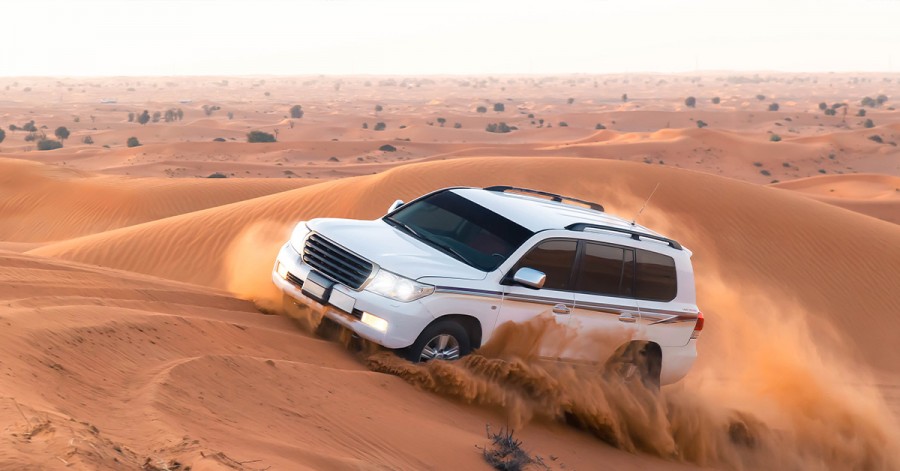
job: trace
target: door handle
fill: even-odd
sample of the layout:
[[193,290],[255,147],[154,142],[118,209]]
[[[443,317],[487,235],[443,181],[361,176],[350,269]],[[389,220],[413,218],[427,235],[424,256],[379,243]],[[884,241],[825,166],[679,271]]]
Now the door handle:
[[619,315],[618,320],[622,322],[629,323],[635,323],[637,319],[634,317],[632,313],[623,313]]
[[570,308],[563,304],[557,304],[552,307],[552,312],[556,314],[568,314],[571,312]]

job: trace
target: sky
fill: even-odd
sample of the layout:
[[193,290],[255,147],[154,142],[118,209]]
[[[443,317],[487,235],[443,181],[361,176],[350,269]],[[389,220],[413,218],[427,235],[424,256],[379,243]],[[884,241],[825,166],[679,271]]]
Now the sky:
[[811,72],[871,71],[892,72],[900,71],[900,0],[543,0],[154,0],[44,0],[39,2],[7,1],[0,3],[0,76],[295,75],[433,75],[658,72],[665,73],[711,70]]

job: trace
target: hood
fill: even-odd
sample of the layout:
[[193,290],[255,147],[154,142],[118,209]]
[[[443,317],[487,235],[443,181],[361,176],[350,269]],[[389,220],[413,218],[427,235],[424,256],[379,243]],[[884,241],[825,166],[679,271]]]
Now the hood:
[[372,221],[362,221],[358,220],[322,218],[308,221],[307,225],[312,230],[389,271],[416,280],[425,277],[434,277],[477,280],[485,278],[486,273],[463,263],[379,219]]

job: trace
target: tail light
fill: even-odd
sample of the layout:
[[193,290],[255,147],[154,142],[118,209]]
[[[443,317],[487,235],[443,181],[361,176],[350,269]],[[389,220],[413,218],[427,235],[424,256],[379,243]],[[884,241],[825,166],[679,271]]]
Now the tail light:
[[702,312],[698,312],[698,316],[696,322],[695,327],[691,336],[691,339],[695,339],[699,338],[700,334],[703,329],[704,325],[704,317]]

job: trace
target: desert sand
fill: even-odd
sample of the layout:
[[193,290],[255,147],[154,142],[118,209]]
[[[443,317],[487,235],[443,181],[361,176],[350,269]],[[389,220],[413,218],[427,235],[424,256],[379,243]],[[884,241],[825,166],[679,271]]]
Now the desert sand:
[[[900,469],[900,237],[900,114],[891,107],[900,77],[887,75],[710,74],[699,76],[204,78],[0,79],[0,123],[7,132],[0,150],[0,406],[5,426],[0,444],[0,469],[172,469],[175,462],[193,469],[488,469],[480,447],[491,447],[484,430],[513,427],[524,448],[551,469]],[[351,348],[310,334],[310,317],[293,318],[280,313],[268,274],[278,248],[298,220],[316,217],[377,218],[394,201],[451,185],[484,186],[496,184],[526,185],[603,203],[608,212],[631,219],[658,185],[639,221],[692,249],[699,304],[706,318],[698,364],[687,378],[653,396],[566,366],[539,364],[522,352],[551,337],[540,323],[513,329],[465,361],[415,366],[379,350]],[[60,125],[72,131],[61,150],[37,151],[24,132],[7,129],[31,120],[49,136]],[[183,108],[184,120],[141,124],[127,121],[127,113]],[[246,143],[247,131],[277,131],[278,143]],[[891,99],[857,117],[861,97],[881,94]],[[518,128],[508,133],[487,133],[484,126],[501,121]],[[820,102],[849,104],[828,117],[817,107]],[[302,104],[303,118],[290,118],[288,109]],[[201,106],[220,106],[207,117]],[[124,146],[133,135],[142,146]]]

